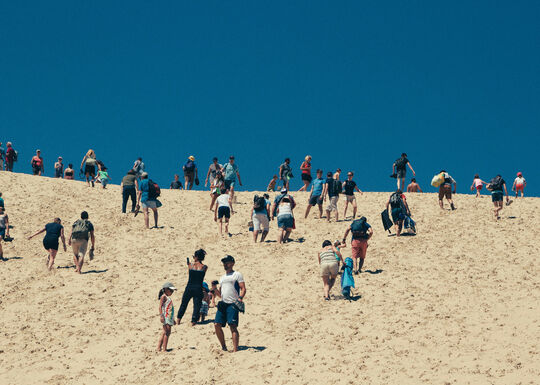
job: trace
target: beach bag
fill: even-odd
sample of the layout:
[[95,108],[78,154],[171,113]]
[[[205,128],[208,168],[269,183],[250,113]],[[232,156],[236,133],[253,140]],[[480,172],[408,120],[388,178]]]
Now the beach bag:
[[160,195],[160,189],[159,185],[151,180],[149,180],[148,184],[149,188],[148,193],[148,197],[150,200],[154,200],[157,199]]
[[396,160],[394,164],[395,164],[396,169],[402,170],[403,168],[404,170],[407,163],[407,158],[401,157],[400,158]]
[[433,177],[431,183],[432,186],[434,187],[438,187],[442,184],[443,184],[445,180],[443,171]]
[[72,238],[75,239],[84,239],[88,240],[88,235],[90,231],[90,225],[88,220],[84,219],[78,219],[78,220],[74,222],[72,232]]
[[384,229],[385,231],[387,230],[390,234],[391,232],[390,230],[393,225],[393,223],[388,213],[388,210],[385,209],[385,210],[381,212],[381,217]]
[[14,150],[13,151],[13,162],[17,162],[18,160],[18,151]]

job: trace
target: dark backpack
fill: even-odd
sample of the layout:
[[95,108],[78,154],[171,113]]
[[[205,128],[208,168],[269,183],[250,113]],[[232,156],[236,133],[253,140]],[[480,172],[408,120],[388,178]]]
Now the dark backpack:
[[149,180],[148,184],[149,188],[148,193],[148,197],[150,200],[154,200],[157,199],[160,195],[160,189],[159,185],[151,180]]
[[401,170],[405,168],[408,161],[407,158],[401,157],[400,158],[396,160],[394,164],[395,164],[396,169],[397,169]]
[[189,160],[185,165],[185,171],[190,172],[194,171],[195,167],[195,163],[193,161]]
[[392,207],[393,208],[401,207],[403,203],[400,194],[396,193],[393,193],[390,198],[390,204]]
[[353,237],[354,238],[360,237],[362,238],[366,237],[366,222],[365,218],[361,218],[353,221],[350,227]]
[[13,151],[13,162],[17,162],[18,160],[18,151],[14,150]]
[[490,187],[492,191],[497,191],[502,190],[503,186],[503,180],[501,176],[499,175],[496,176],[496,177],[491,180]]
[[78,219],[78,220],[74,222],[72,229],[72,238],[75,239],[84,239],[88,240],[90,229],[90,225],[88,220],[86,219]]
[[338,180],[334,180],[335,186],[335,191],[337,194],[341,194],[343,189],[342,183]]
[[266,201],[264,197],[265,196],[261,196],[255,195],[254,200],[254,206],[255,210],[263,210],[266,206]]

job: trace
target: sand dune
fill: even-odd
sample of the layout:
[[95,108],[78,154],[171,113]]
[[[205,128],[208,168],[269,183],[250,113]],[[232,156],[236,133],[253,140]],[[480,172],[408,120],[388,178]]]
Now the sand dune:
[[[297,193],[297,228],[291,237],[302,242],[253,244],[247,225],[252,192],[240,192],[231,225],[232,238],[219,238],[206,192],[162,191],[160,218],[162,229],[144,230],[142,214],[136,218],[120,213],[121,196],[118,186],[90,189],[83,183],[0,172],[0,189],[3,193],[15,240],[4,245],[7,262],[0,262],[2,289],[0,295],[0,384],[152,384],[161,383],[204,384],[534,384],[540,379],[539,266],[540,199],[522,198],[502,211],[502,221],[492,221],[489,196],[456,195],[457,212],[439,210],[435,194],[407,195],[420,232],[416,237],[390,237],[383,231],[379,216],[389,193],[367,193],[358,198],[359,210],[375,228],[365,265],[367,272],[356,277],[358,301],[349,302],[340,298],[338,287],[333,290],[335,300],[324,302],[316,254],[323,240],[341,238],[350,221],[329,224],[316,218],[314,210],[307,220],[301,219],[308,193]],[[172,296],[177,309],[187,278],[185,259],[201,246],[207,250],[208,282],[222,275],[221,258],[230,253],[237,259],[236,269],[243,273],[247,284],[247,313],[240,318],[241,353],[221,353],[211,324],[189,327],[190,305],[182,325],[173,328],[167,355],[154,353],[160,331],[157,294],[162,283],[169,280],[182,290]],[[58,215],[68,226],[86,209],[96,229],[96,259],[84,266],[82,276],[73,273],[71,253],[59,252],[56,271],[46,272],[41,236],[27,242],[25,238]],[[269,240],[276,240],[276,224],[272,222]]]

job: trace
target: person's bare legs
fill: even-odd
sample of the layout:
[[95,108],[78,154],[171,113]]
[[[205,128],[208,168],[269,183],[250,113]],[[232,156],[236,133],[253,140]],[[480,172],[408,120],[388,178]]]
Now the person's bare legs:
[[348,206],[348,200],[345,200],[345,204],[343,217],[344,219],[346,218],[346,214]]
[[283,239],[284,242],[288,240],[289,240],[290,235],[292,231],[292,230],[293,229],[289,228],[285,230],[285,233]]
[[330,276],[328,279],[328,297],[330,291],[334,285],[336,281],[336,276]]
[[339,212],[336,208],[336,222],[340,221],[339,220]]
[[230,187],[230,193],[231,201],[235,202],[234,199],[234,187],[232,184]]
[[285,232],[286,232],[284,228],[281,228],[279,231],[278,242],[279,244],[283,243],[284,239]]
[[309,213],[312,206],[309,204],[308,204],[306,208],[305,214],[305,218],[307,218]]
[[2,239],[0,237],[0,260],[4,260],[3,255],[2,243]]
[[222,350],[227,351],[226,342],[225,344],[225,339],[222,327],[220,324],[216,323],[214,324],[215,328],[215,333],[221,346]]
[[48,266],[47,266],[49,270],[52,270],[54,264],[55,258],[57,254],[57,250],[51,249],[49,249],[49,255]]
[[495,220],[501,219],[500,218],[499,214],[503,207],[503,202],[501,201],[497,202],[494,202],[494,214]]
[[353,200],[352,204],[353,206],[353,219],[355,219],[357,211],[357,205],[356,200]]
[[330,217],[331,211],[327,210],[326,209],[327,218],[327,222],[330,222]]
[[149,217],[148,208],[146,207],[142,209],[144,210],[143,211],[145,223],[146,228],[149,229]]
[[399,237],[401,232],[403,220],[399,220],[395,222],[395,226],[396,236]]
[[184,175],[185,184],[184,182],[184,187],[186,190],[190,190],[192,188],[189,188],[189,177],[185,176]]
[[329,283],[329,277],[325,275],[323,277],[322,275],[323,283],[323,288],[324,298],[329,298],[329,292],[330,288]]
[[212,211],[213,211],[213,209],[215,202],[217,198],[217,195],[215,194],[210,194],[212,199],[211,198],[211,202],[209,210]]
[[239,341],[239,333],[236,325],[229,325],[229,326],[231,330],[233,345],[233,352],[237,352],[238,351]]
[[441,209],[444,209],[444,204],[442,199],[439,200],[439,205]]
[[268,233],[268,230],[263,230],[262,235],[261,233],[261,238],[260,242],[264,242],[265,239]]
[[322,204],[318,204],[318,205],[320,216],[319,218],[322,218],[323,216],[323,211]]
[[253,233],[253,239],[256,244],[258,236],[259,231],[258,230],[254,230]]
[[229,218],[225,218],[225,232],[228,233],[226,234],[230,236],[229,227]]
[[171,326],[169,325],[163,325],[163,333],[159,341],[161,343],[158,347],[158,351],[167,351],[168,340],[171,332]]
[[220,218],[219,221],[219,232],[222,237],[223,235],[223,230],[222,232],[223,224],[222,219],[224,218]]
[[305,180],[302,182],[304,182],[304,186],[303,186],[297,191],[307,191],[308,185],[309,187],[310,182],[309,182]]
[[154,216],[155,227],[157,228],[158,226],[158,212],[157,208],[152,208],[152,209]]

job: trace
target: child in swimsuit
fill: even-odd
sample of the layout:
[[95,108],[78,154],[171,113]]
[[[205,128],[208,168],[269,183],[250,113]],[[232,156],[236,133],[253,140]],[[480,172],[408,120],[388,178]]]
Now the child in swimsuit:
[[526,185],[526,181],[521,172],[518,172],[513,185],[512,189],[516,194],[516,199],[518,196],[518,192],[521,191],[521,197],[525,196],[524,195],[524,188]]
[[159,339],[157,351],[167,351],[168,339],[170,335],[172,326],[176,324],[176,322],[174,319],[174,307],[172,301],[171,296],[176,289],[171,283],[167,282],[163,286],[158,295],[160,302],[159,308],[160,314],[160,320],[163,327],[163,331]]
[[267,187],[267,191],[275,191],[276,185],[277,184],[278,176],[276,175],[275,174],[269,183]]
[[471,186],[471,191],[475,191],[476,189],[476,197],[479,197],[480,195],[480,191],[482,190],[483,186],[483,184],[487,184],[488,183],[480,179],[478,174],[475,174],[472,185]]
[[209,295],[209,288],[206,282],[203,282],[203,297],[200,310],[200,322],[204,322],[205,318],[208,314],[210,300]]

